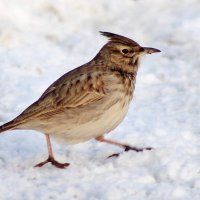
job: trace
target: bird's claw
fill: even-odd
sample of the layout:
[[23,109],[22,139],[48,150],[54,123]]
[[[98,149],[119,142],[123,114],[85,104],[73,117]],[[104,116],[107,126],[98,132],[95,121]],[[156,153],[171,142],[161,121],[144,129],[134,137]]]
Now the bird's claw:
[[58,168],[63,169],[69,166],[71,164],[67,163],[60,163],[53,158],[54,157],[49,157],[48,159],[34,166],[35,167],[41,167],[50,162],[52,165]]
[[125,146],[124,147],[124,151],[127,151],[132,150],[137,152],[141,152],[145,150],[151,150],[154,148],[150,147],[146,147],[144,148],[132,147],[127,145]]
[[[126,152],[130,150],[132,150],[136,152],[141,152],[147,150],[149,150],[147,151],[154,149],[151,147],[147,147],[143,148],[133,147],[127,145],[125,146],[124,147],[124,151]],[[108,158],[114,157],[118,157],[121,153],[116,153],[114,154],[113,154],[107,157]]]

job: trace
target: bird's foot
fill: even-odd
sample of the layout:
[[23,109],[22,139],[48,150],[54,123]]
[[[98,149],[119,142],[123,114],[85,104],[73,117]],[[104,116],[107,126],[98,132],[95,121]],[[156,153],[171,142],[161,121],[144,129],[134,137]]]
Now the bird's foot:
[[[124,151],[126,152],[130,150],[132,150],[136,152],[141,152],[147,150],[152,150],[153,148],[152,147],[148,147],[142,148],[134,147],[126,145],[124,147]],[[119,153],[116,153],[109,156],[106,158],[117,157],[123,152]]]
[[126,145],[124,147],[124,151],[127,151],[132,150],[137,152],[141,152],[147,150],[151,150],[154,148],[150,147],[146,147],[142,148],[134,147]]
[[58,168],[63,169],[69,166],[71,164],[67,163],[60,163],[53,158],[54,157],[48,157],[48,159],[34,166],[35,167],[41,167],[50,162],[52,165]]

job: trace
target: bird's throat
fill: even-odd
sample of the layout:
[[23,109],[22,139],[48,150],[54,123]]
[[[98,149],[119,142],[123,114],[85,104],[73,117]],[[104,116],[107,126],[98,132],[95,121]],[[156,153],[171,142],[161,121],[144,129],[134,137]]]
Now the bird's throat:
[[109,69],[113,72],[117,73],[123,77],[128,77],[133,80],[134,79],[136,78],[137,71],[130,72],[122,69],[123,68],[119,68],[117,67],[115,68],[114,68]]
[[131,60],[133,61],[128,64],[120,65],[115,65],[114,67],[110,67],[110,69],[111,71],[119,73],[120,75],[124,77],[128,77],[132,79],[135,79],[136,77],[139,65],[139,58],[133,60]]

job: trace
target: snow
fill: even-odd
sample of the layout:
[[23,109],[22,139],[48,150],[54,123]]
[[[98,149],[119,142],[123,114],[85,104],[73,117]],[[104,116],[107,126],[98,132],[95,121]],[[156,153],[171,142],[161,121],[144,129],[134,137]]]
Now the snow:
[[130,152],[123,153],[120,157],[107,159],[106,157],[121,150],[116,147],[91,141],[75,145],[64,146],[53,141],[54,152],[57,160],[72,163],[66,170],[60,170],[49,165],[47,165],[40,169],[32,167],[37,163],[46,159],[46,143],[42,134],[32,131],[13,131],[0,135],[0,200],[30,200],[65,199],[97,200],[101,199],[116,200],[128,199],[141,200],[200,200],[200,122],[200,84],[199,80],[200,72],[200,40],[199,33],[200,29],[199,0],[136,0],[117,0],[113,1],[101,0],[76,1],[70,0],[5,0],[0,0],[0,123],[3,124],[16,116],[39,97],[47,86],[64,73],[92,59],[106,41],[97,31],[109,31],[124,35],[133,39],[142,45],[160,49],[163,53],[146,56],[143,60],[138,74],[135,95],[128,114],[122,124],[106,137],[141,147],[152,146],[154,150],[140,153]]

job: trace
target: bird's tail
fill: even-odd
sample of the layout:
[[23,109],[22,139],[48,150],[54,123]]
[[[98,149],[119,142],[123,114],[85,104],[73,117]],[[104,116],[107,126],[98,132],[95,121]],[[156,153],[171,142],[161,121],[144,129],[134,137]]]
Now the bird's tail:
[[14,122],[14,120],[11,121],[6,123],[0,126],[0,133],[4,132],[8,130],[10,130],[19,129],[17,128],[18,124],[19,123]]

